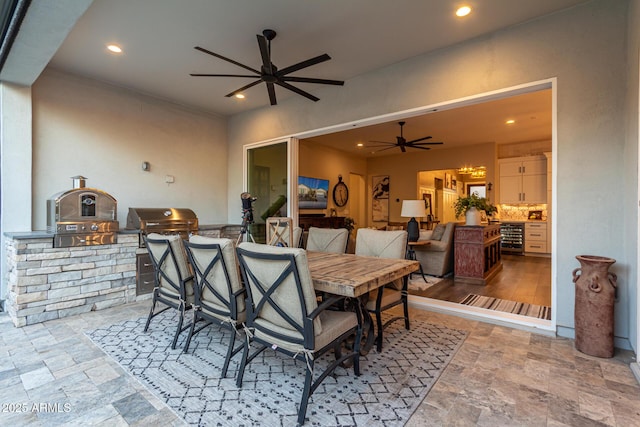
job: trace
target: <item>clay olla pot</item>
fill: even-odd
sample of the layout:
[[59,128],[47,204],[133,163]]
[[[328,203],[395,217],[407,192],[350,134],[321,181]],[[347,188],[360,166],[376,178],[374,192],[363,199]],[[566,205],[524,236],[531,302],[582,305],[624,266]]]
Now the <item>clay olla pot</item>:
[[576,349],[586,354],[598,357],[612,357],[614,353],[614,307],[616,291],[617,275],[608,271],[609,267],[617,261],[611,258],[588,255],[580,255],[575,257],[580,263],[580,267],[573,271],[573,281],[575,285],[575,345]]

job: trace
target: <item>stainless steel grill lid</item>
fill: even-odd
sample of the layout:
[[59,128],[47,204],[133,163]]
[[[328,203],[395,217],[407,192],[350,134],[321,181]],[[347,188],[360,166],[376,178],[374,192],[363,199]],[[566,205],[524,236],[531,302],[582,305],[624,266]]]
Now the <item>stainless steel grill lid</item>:
[[183,208],[129,208],[126,227],[128,229],[140,230],[147,233],[154,232],[169,232],[173,230],[194,232],[198,230],[198,219],[195,213],[191,209]]

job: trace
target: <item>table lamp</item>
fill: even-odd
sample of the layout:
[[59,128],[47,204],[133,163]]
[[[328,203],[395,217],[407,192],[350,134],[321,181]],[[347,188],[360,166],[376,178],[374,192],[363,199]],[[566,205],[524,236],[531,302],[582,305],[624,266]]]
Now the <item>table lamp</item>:
[[420,218],[425,216],[426,212],[424,200],[404,200],[402,205],[401,216],[404,217],[411,217],[407,225],[408,241],[411,242],[416,242],[419,238],[419,224],[416,220],[416,217]]

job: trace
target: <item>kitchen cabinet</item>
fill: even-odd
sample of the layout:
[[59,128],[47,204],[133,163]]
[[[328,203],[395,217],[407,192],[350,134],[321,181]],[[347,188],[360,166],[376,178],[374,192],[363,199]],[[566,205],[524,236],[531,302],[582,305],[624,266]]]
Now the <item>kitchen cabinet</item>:
[[544,156],[530,156],[532,157],[512,158],[499,160],[500,170],[500,203],[505,204],[532,203],[546,203],[547,199],[547,170],[546,166],[547,162]]
[[547,224],[543,222],[527,222],[525,225],[525,236],[524,240],[525,244],[525,253],[548,253],[547,246]]

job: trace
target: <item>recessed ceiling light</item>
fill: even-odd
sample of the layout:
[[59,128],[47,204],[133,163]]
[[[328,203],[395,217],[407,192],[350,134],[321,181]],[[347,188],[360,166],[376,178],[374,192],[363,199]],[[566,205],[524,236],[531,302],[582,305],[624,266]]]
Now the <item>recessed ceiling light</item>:
[[458,17],[462,17],[466,16],[471,12],[471,8],[468,6],[462,6],[456,10],[456,14]]
[[245,99],[245,95],[241,93],[238,93],[234,96],[238,99]]
[[514,119],[510,119],[505,122],[507,124],[514,124],[515,122],[515,120]]
[[108,50],[113,53],[122,53],[122,48],[119,46],[115,44],[110,44],[106,46]]
[[362,147],[365,145],[362,143],[357,143],[357,147]]

